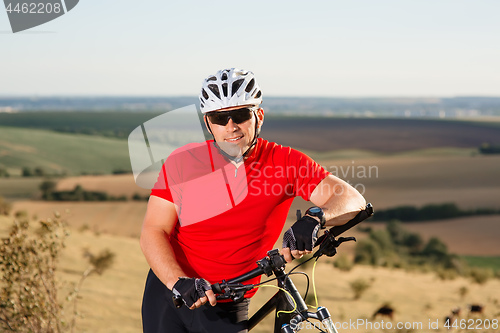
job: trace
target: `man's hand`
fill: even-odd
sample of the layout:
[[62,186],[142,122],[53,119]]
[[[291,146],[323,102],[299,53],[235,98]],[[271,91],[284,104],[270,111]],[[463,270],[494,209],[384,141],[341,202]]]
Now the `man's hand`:
[[210,305],[214,306],[216,303],[216,298],[211,288],[210,284],[207,280],[199,278],[185,278],[181,277],[175,284],[172,290],[175,296],[181,296],[184,302],[191,310],[199,307],[209,301]]
[[293,224],[291,228],[286,231],[283,237],[283,248],[282,252],[287,262],[291,262],[295,258],[300,258],[305,254],[311,253],[315,242],[317,241],[317,235],[321,225],[316,218],[308,216],[304,216]]

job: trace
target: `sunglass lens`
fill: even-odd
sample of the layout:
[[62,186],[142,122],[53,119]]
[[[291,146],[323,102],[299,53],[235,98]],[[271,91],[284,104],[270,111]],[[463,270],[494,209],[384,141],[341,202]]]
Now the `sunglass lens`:
[[231,111],[215,112],[209,114],[208,116],[211,122],[218,125],[225,126],[228,122],[230,117],[235,123],[239,124],[244,122],[248,120],[252,117],[252,111],[247,108],[242,108],[244,109],[239,109]]

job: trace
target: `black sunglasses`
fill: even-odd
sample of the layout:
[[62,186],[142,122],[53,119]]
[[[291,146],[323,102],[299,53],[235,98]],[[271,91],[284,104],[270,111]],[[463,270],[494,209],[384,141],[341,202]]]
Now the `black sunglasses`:
[[211,123],[219,125],[224,126],[229,122],[229,118],[231,118],[235,124],[240,124],[251,119],[253,113],[253,109],[247,108],[238,109],[229,111],[221,111],[211,112],[207,113],[207,117],[210,119]]

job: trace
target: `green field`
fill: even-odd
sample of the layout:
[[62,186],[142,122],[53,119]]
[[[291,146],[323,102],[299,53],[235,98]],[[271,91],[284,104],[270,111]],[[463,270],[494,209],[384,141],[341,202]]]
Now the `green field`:
[[42,112],[0,113],[0,126],[24,128],[44,129],[62,132],[88,134],[96,134],[106,136],[126,138],[132,130],[144,122],[158,115],[158,113],[146,112],[113,112],[109,111],[105,112],[53,112],[45,111]]
[[34,198],[39,191],[39,185],[43,182],[43,178],[37,177],[22,178],[16,177],[10,178],[0,178],[0,197],[4,197],[10,199],[29,199]]
[[494,270],[495,271],[499,271],[500,273],[500,257],[498,256],[463,256],[463,257],[470,266],[473,266],[485,268],[490,268]]
[[0,127],[0,167],[7,168],[10,174],[20,174],[21,168],[26,167],[33,169],[40,166],[49,173],[65,174],[98,173],[111,173],[115,170],[130,170],[127,141],[123,140],[98,136],[67,134],[44,130],[9,127]]

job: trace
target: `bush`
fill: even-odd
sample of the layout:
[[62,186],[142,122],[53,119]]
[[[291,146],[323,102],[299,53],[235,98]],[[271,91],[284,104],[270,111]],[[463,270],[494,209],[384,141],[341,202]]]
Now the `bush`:
[[[19,219],[14,221],[9,237],[3,239],[0,248],[0,268],[2,282],[0,292],[0,331],[44,333],[74,332],[77,310],[78,294],[84,280],[92,273],[101,274],[113,264],[114,254],[108,250],[104,250],[95,256],[88,249],[85,254],[89,261],[89,267],[82,275],[79,282],[66,299],[73,304],[59,302],[58,293],[60,285],[55,278],[59,257],[68,234],[63,222],[57,213],[54,218],[40,221],[37,229],[32,232],[30,223],[25,214],[18,214]],[[68,306],[72,307],[73,311],[65,311]]]
[[10,177],[10,175],[7,170],[8,169],[2,168],[0,168],[0,177],[6,177],[6,178]]
[[432,257],[439,261],[440,261],[448,255],[448,253],[447,246],[441,241],[437,238],[436,237],[432,237],[428,242],[424,248],[422,252],[422,255]]
[[442,280],[454,280],[456,277],[457,279],[458,274],[456,270],[443,268],[437,268],[436,271],[437,276]]
[[362,278],[360,278],[353,281],[349,284],[351,288],[354,293],[354,299],[358,299],[364,294],[366,290],[368,290],[371,285],[368,281]]
[[354,262],[357,263],[373,265],[378,265],[378,263],[382,258],[382,252],[379,245],[371,239],[365,239],[358,242],[355,251],[355,257]]
[[472,281],[478,284],[485,284],[488,280],[494,276],[493,270],[489,268],[484,268],[474,267],[470,269],[469,274],[469,275],[472,279]]
[[26,167],[23,167],[22,170],[21,175],[22,173],[22,177],[30,177],[34,176],[33,172],[30,168]]
[[460,296],[461,300],[463,300],[468,293],[469,291],[467,287],[465,286],[463,286],[459,288],[458,293]]
[[339,254],[341,255],[337,255],[336,258],[333,263],[335,267],[342,271],[348,272],[349,271],[353,268],[354,264],[352,260],[346,255],[344,254]]
[[6,215],[6,216],[10,214],[12,208],[12,204],[4,199],[3,197],[0,197],[0,215]]
[[64,241],[67,234],[60,219],[56,216],[57,218],[40,221],[40,226],[35,236],[31,236],[29,232],[30,226],[28,220],[15,221],[9,237],[4,239],[0,251],[0,265],[2,273],[2,285],[0,303],[0,327],[3,331],[36,332],[63,332],[64,321],[62,317],[61,306],[58,301],[55,273],[60,252],[64,246]]
[[391,238],[391,234],[386,230],[375,230],[370,233],[370,238],[376,242],[384,253],[390,253],[394,251],[394,244],[392,239]]

